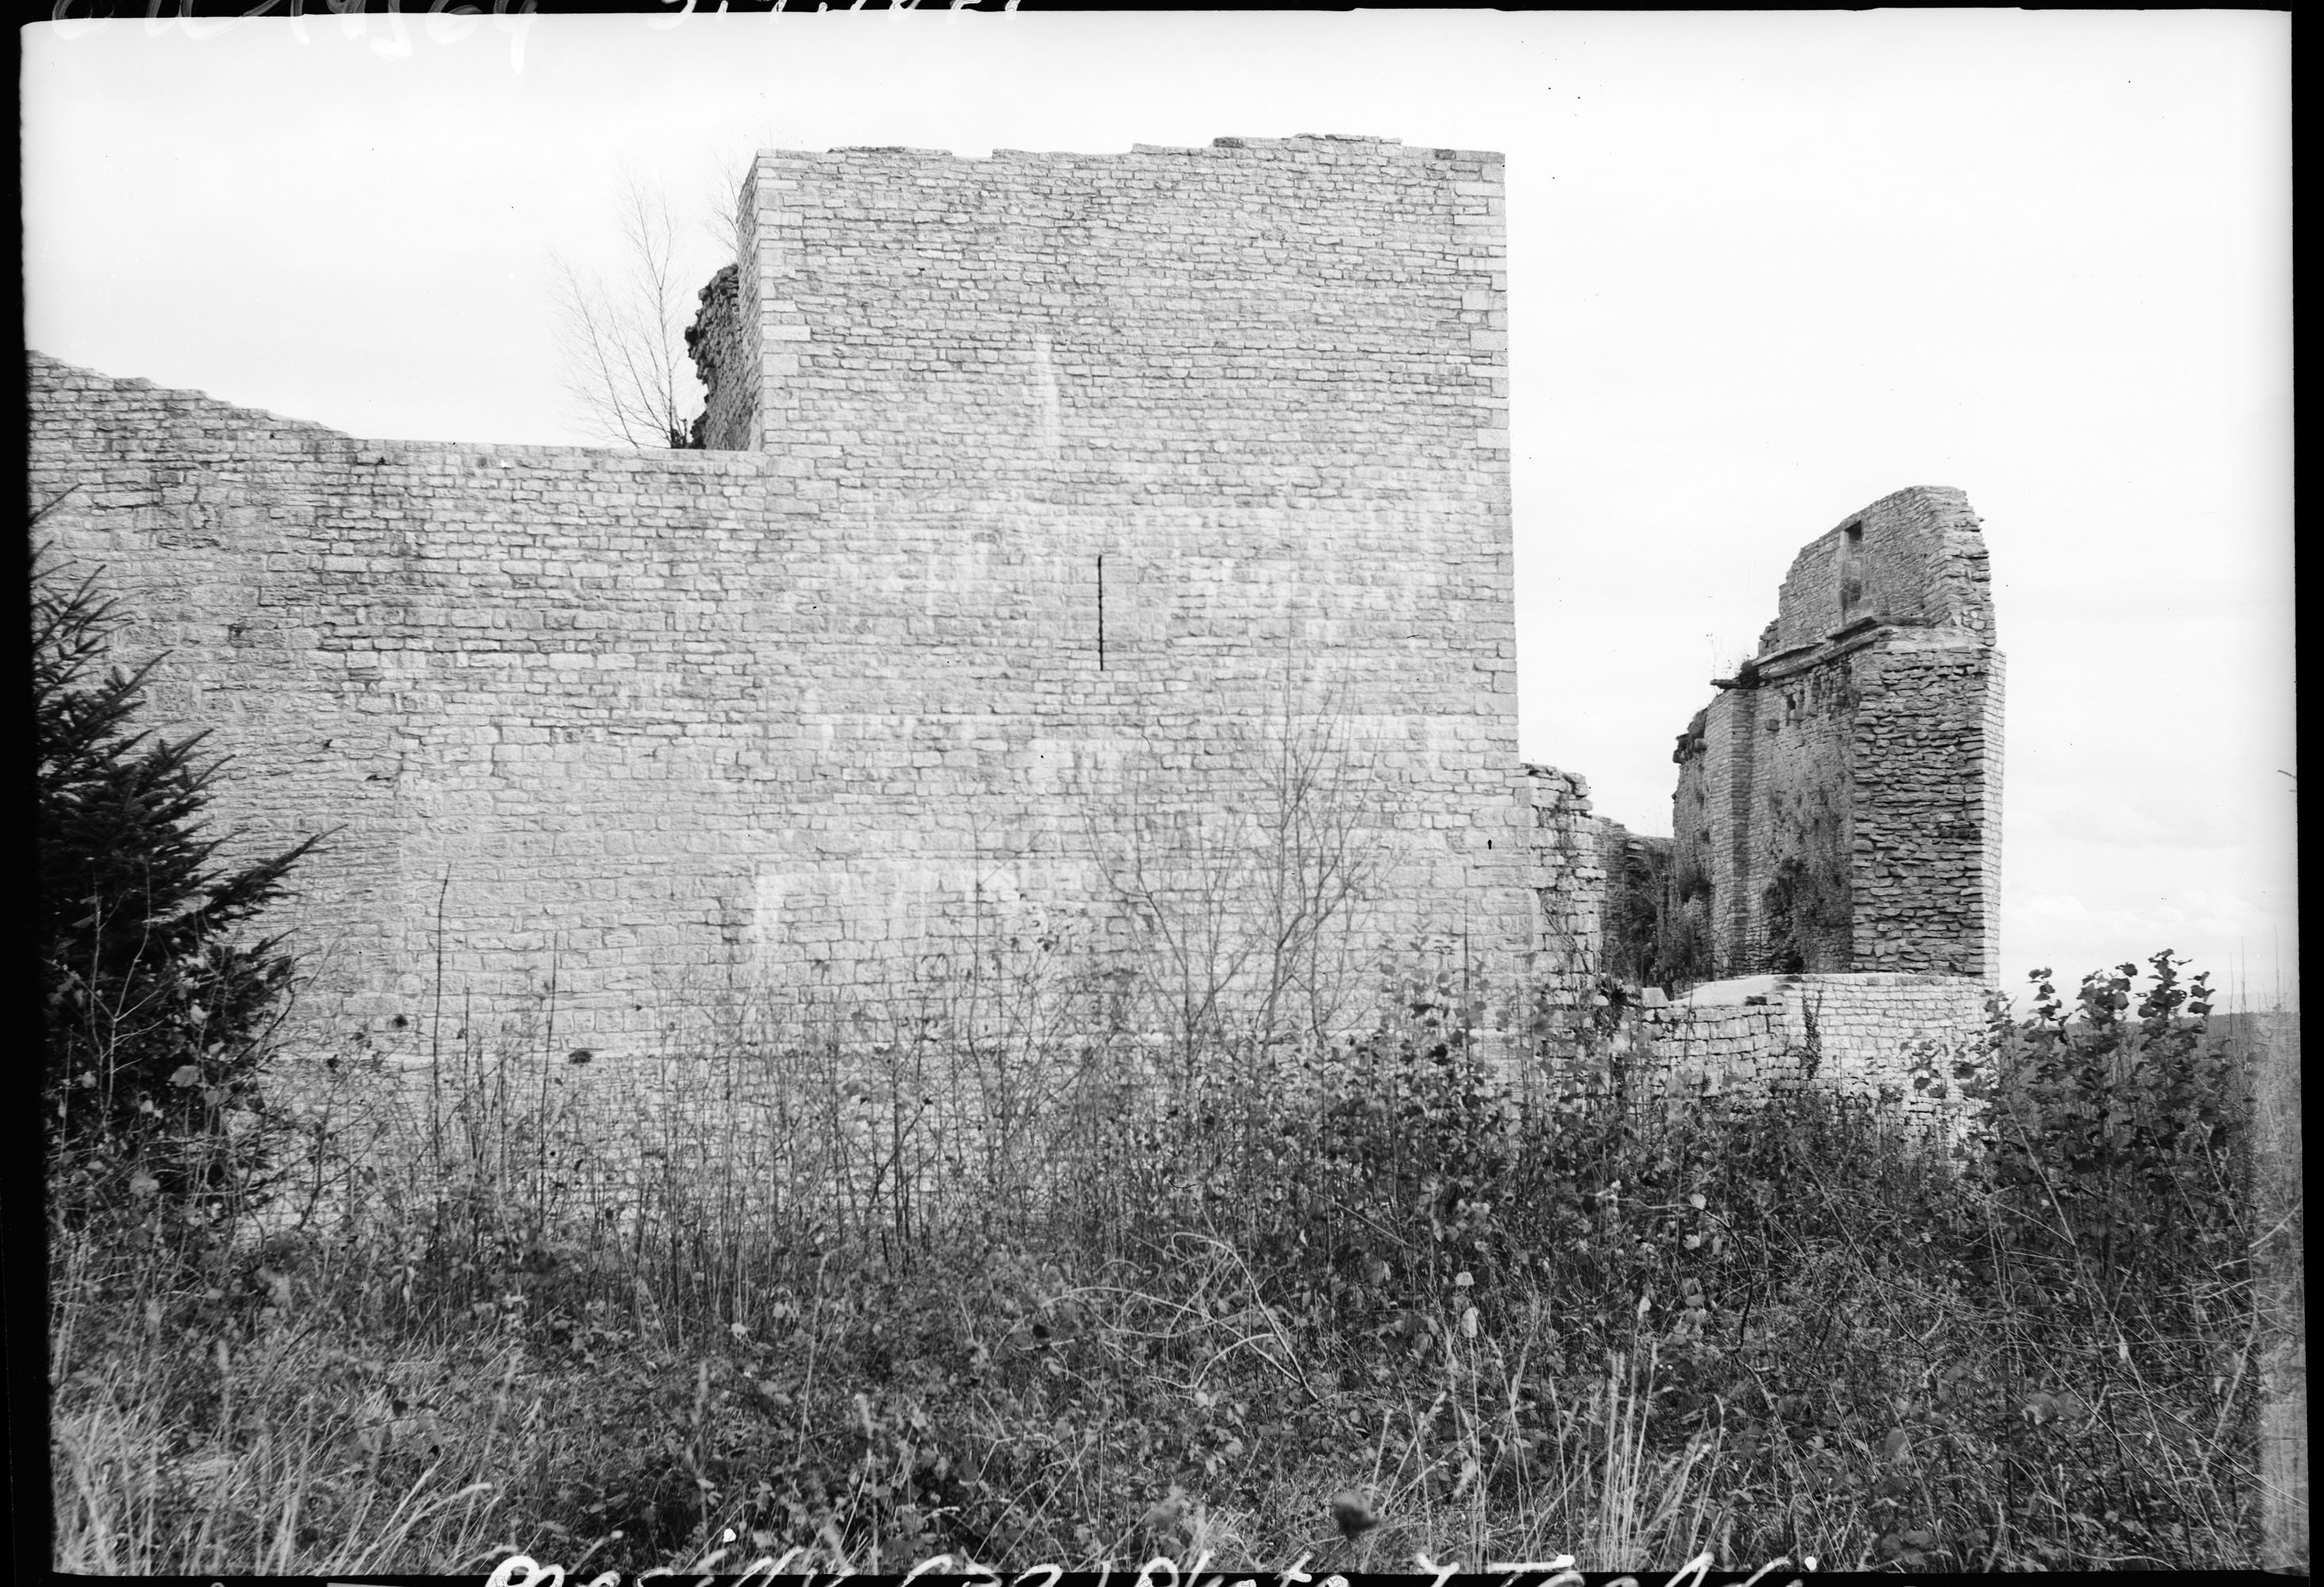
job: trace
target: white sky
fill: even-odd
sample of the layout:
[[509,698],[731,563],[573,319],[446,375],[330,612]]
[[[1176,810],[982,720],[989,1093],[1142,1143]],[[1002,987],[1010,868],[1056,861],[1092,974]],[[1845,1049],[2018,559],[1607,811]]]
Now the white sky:
[[633,173],[700,217],[690,280],[715,269],[719,185],[749,148],[871,144],[1102,151],[1236,136],[1352,132],[1508,154],[1517,596],[1524,754],[1589,776],[1601,814],[1667,833],[1674,738],[1767,620],[1793,552],[1868,500],[1914,483],[1960,486],[1985,518],[2009,676],[2003,954],[2010,985],[2037,964],[2069,975],[2172,947],[2269,1002],[2296,974],[2291,500],[2289,17],[2274,13],[1914,12],[1861,14],[1255,14],[428,18],[37,25],[22,35],[27,341],[68,361],[385,438],[585,443],[558,381],[550,256],[611,260],[616,188]]

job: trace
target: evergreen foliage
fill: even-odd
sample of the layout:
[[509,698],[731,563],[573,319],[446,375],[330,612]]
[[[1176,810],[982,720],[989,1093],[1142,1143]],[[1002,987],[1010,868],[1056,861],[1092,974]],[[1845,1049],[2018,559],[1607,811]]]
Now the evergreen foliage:
[[219,864],[223,838],[207,835],[201,823],[224,760],[198,756],[205,734],[174,740],[137,724],[156,658],[131,671],[105,662],[119,619],[94,573],[72,582],[45,546],[35,556],[32,619],[40,940],[46,1037],[43,1102],[52,1147],[93,1150],[132,1169],[131,1187],[143,1193],[215,1188],[251,1163],[249,1149],[226,1150],[233,1115],[262,1111],[255,1083],[263,1048],[295,969],[278,936],[252,939],[240,930],[277,896],[290,870],[318,839],[246,867]]

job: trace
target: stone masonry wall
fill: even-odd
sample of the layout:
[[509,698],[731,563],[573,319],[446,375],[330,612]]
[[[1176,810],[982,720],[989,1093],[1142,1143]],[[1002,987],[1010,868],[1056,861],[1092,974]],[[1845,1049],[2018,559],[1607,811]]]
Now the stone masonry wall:
[[[433,990],[438,906],[444,905],[444,982],[453,1001],[512,1006],[545,986],[554,959],[592,1003],[644,1013],[663,977],[724,964],[755,853],[811,828],[839,790],[782,753],[814,727],[771,714],[813,684],[764,665],[791,594],[779,561],[763,555],[786,492],[756,458],[732,454],[373,443],[136,381],[115,381],[33,354],[30,363],[33,497],[72,491],[42,527],[81,568],[97,568],[131,621],[115,646],[124,663],[166,652],[150,691],[152,724],[172,732],[206,729],[234,760],[215,809],[245,855],[327,830],[331,839],[298,874],[289,916],[320,977],[309,1003],[336,1023],[418,1022]],[[798,802],[788,822],[773,825],[775,797]],[[761,798],[732,797],[757,777]]]
[[704,448],[726,450],[738,449],[755,420],[758,386],[748,362],[756,353],[755,339],[746,339],[737,318],[738,267],[731,263],[720,269],[698,293],[699,307],[686,336],[689,354],[707,395],[705,412],[697,421],[696,441]]
[[1680,739],[1674,868],[1681,890],[1703,896],[1712,974],[1912,970],[1987,977],[1997,972],[2001,680],[1979,524],[1960,492],[1926,487],[1884,498],[1806,547],[1794,564],[1761,648]]
[[1530,977],[1531,988],[1547,1009],[1575,1010],[1591,1007],[1601,966],[1606,884],[1600,830],[1608,824],[1592,815],[1586,779],[1552,767],[1525,764],[1518,800],[1529,815],[1530,867],[1526,882],[1537,902],[1541,935]]
[[1676,979],[1692,979],[1680,955],[1661,952],[1665,920],[1673,911],[1673,841],[1634,832],[1609,820],[1600,820],[1598,836],[1600,865],[1605,876],[1602,971],[1624,986],[1666,985]]
[[715,399],[706,438],[751,447],[685,454],[375,442],[31,357],[32,491],[76,490],[50,524],[66,555],[103,565],[133,619],[123,658],[169,649],[154,714],[238,757],[218,809],[255,849],[335,829],[300,878],[307,942],[322,965],[309,1014],[409,1043],[437,993],[485,1011],[528,1007],[576,1041],[613,1052],[651,1042],[669,1001],[746,973],[876,980],[883,958],[1074,915],[1113,932],[1123,872],[1146,861],[1166,902],[1203,898],[1213,874],[1280,829],[1294,746],[1375,863],[1350,962],[1428,937],[1459,939],[1507,986],[1545,933],[1517,801],[1499,157],[1368,141],[1303,140],[1102,156],[846,151],[761,156],[746,195],[733,336],[715,364],[758,370],[755,405]]
[[[1655,952],[1658,960],[1672,965],[1670,985],[1710,980],[1716,973],[1714,961],[1719,933],[1713,916],[1716,876],[1720,869],[1711,813],[1711,787],[1710,707],[1691,720],[1687,731],[1679,735],[1672,756],[1676,767],[1670,869],[1665,904],[1657,923]],[[1720,734],[1722,758],[1731,735]]]
[[1858,969],[1934,970],[1990,978],[1998,973],[1998,930],[2002,657],[1987,646],[1964,644],[1946,630],[1904,630],[1891,644],[1865,655],[1857,669],[1860,703],[1853,727],[1852,761],[1858,772],[1852,832],[1854,867],[1849,962]]
[[1758,688],[1730,688],[1711,703],[1706,728],[1731,746],[1730,812],[1725,842],[1716,849],[1731,957],[1720,964],[1720,973],[1752,973],[1761,969],[1829,972],[1850,968],[1851,867],[1854,804],[1849,784],[1852,726],[1858,703],[1853,669],[1844,661],[1777,676],[1763,670]]
[[1964,1069],[1979,1069],[1988,1061],[1984,988],[1977,983],[1949,976],[1851,973],[1768,977],[1706,985],[1676,1002],[1627,1011],[1618,1037],[1634,1096],[1645,1099],[1702,1095],[1759,1096],[1818,1083],[1844,1095],[1886,1099],[1900,1107],[1913,1124],[1956,1137],[1974,1118],[1960,1091]]
[[1820,644],[1827,636],[1868,618],[1898,623],[1965,629],[1991,641],[1994,637],[1988,560],[1979,521],[1960,491],[1926,487],[1895,492],[1851,517],[1798,552],[1779,592],[1779,615],[1761,650],[1762,656]]

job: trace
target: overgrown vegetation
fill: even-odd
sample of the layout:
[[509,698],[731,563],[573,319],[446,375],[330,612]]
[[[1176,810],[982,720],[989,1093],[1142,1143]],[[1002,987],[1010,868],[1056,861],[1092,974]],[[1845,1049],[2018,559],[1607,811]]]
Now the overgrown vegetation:
[[1668,986],[1680,977],[1665,974],[1661,953],[1665,909],[1670,905],[1671,845],[1631,838],[1619,853],[1606,856],[1607,876],[1601,920],[1602,971],[1620,984]]
[[[2022,1058],[1984,1167],[1932,1157],[1875,1105],[1805,1093],[1766,1106],[1618,1111],[1603,1095],[1512,1095],[1460,1037],[1446,998],[1420,995],[1372,1038],[1270,1074],[1221,1072],[1143,1106],[1107,1059],[1035,1070],[1005,1153],[965,1151],[964,1096],[1024,1050],[977,1051],[939,1019],[899,1033],[836,1005],[792,1016],[786,1041],[669,1061],[633,1090],[520,1053],[466,1052],[436,1090],[349,1064],[291,1103],[319,1193],[286,1218],[255,1220],[221,1284],[159,1283],[137,1254],[59,1230],[57,1426],[62,1563],[113,1570],[471,1568],[497,1549],[636,1567],[717,1552],[892,1569],[944,1551],[999,1564],[1150,1557],[1342,1563],[1575,1555],[1604,1567],[1778,1556],[1927,1568],[2236,1563],[2252,1558],[2250,1313],[2231,1098],[2181,1101],[2216,1126],[2138,1133],[2100,1170],[2052,1143],[2084,1138],[2040,1089],[2043,1058],[2109,1038],[2038,1016],[2009,1035]],[[1331,1530],[1324,1499],[1351,1486],[1375,1496],[1381,1525],[1354,1544]],[[2109,1232],[2170,1215],[2169,1238],[2109,1244]]]
[[[1981,1139],[1948,1158],[1880,1104],[1821,1094],[1637,1105],[1602,1045],[1552,1069],[1486,1052],[1458,960],[1422,959],[1359,1038],[1321,1038],[1321,949],[1351,850],[1329,831],[1288,825],[1297,854],[1253,862],[1283,902],[1261,927],[1300,956],[1286,968],[1216,938],[1130,987],[1061,929],[1000,931],[853,995],[775,987],[705,993],[649,1063],[573,1063],[538,1032],[429,1031],[437,1063],[403,1069],[368,1051],[255,1069],[281,1171],[147,1185],[106,1216],[51,1219],[53,1419],[59,1567],[120,1573],[454,1572],[518,1549],[576,1568],[680,1564],[897,1570],[942,1552],[1001,1566],[1143,1560],[1346,1566],[1575,1555],[1590,1569],[1794,1559],[1914,1569],[2243,1564],[2255,1558],[2246,1054],[2210,1029],[2208,987],[2170,956],[2089,979],[2070,1003],[2043,977],[2030,1018],[1995,1021],[2001,1063],[1922,1077],[1982,1090]],[[81,1024],[51,1025],[51,1105],[75,1091]],[[175,1039],[212,1063],[213,1004],[189,994]],[[162,1107],[140,1127],[212,1142],[208,1115]],[[111,1026],[111,1069],[170,1077]],[[1326,1501],[1352,1489],[1378,1525],[1335,1527]],[[1202,888],[1173,883],[1148,900],[1165,916]]]

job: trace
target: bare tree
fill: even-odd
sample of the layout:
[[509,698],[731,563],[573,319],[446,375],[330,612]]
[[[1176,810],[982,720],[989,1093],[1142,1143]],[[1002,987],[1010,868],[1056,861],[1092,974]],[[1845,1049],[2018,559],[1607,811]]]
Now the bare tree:
[[1130,909],[1148,967],[1149,988],[1166,1004],[1162,1024],[1175,1038],[1189,1078],[1202,1053],[1260,1054],[1281,1041],[1328,1041],[1364,973],[1361,925],[1381,873],[1377,747],[1359,742],[1339,683],[1301,684],[1287,671],[1277,708],[1268,720],[1230,726],[1223,736],[1248,781],[1234,809],[1222,812],[1189,808],[1167,775],[1136,769],[1123,806],[1135,812],[1129,832],[1097,839],[1110,889]]
[[594,430],[604,439],[639,448],[695,447],[693,414],[699,408],[698,383],[684,337],[696,307],[696,292],[681,258],[680,229],[666,199],[632,177],[623,182],[619,216],[621,260],[611,280],[582,274],[562,258],[556,259],[565,383]]

